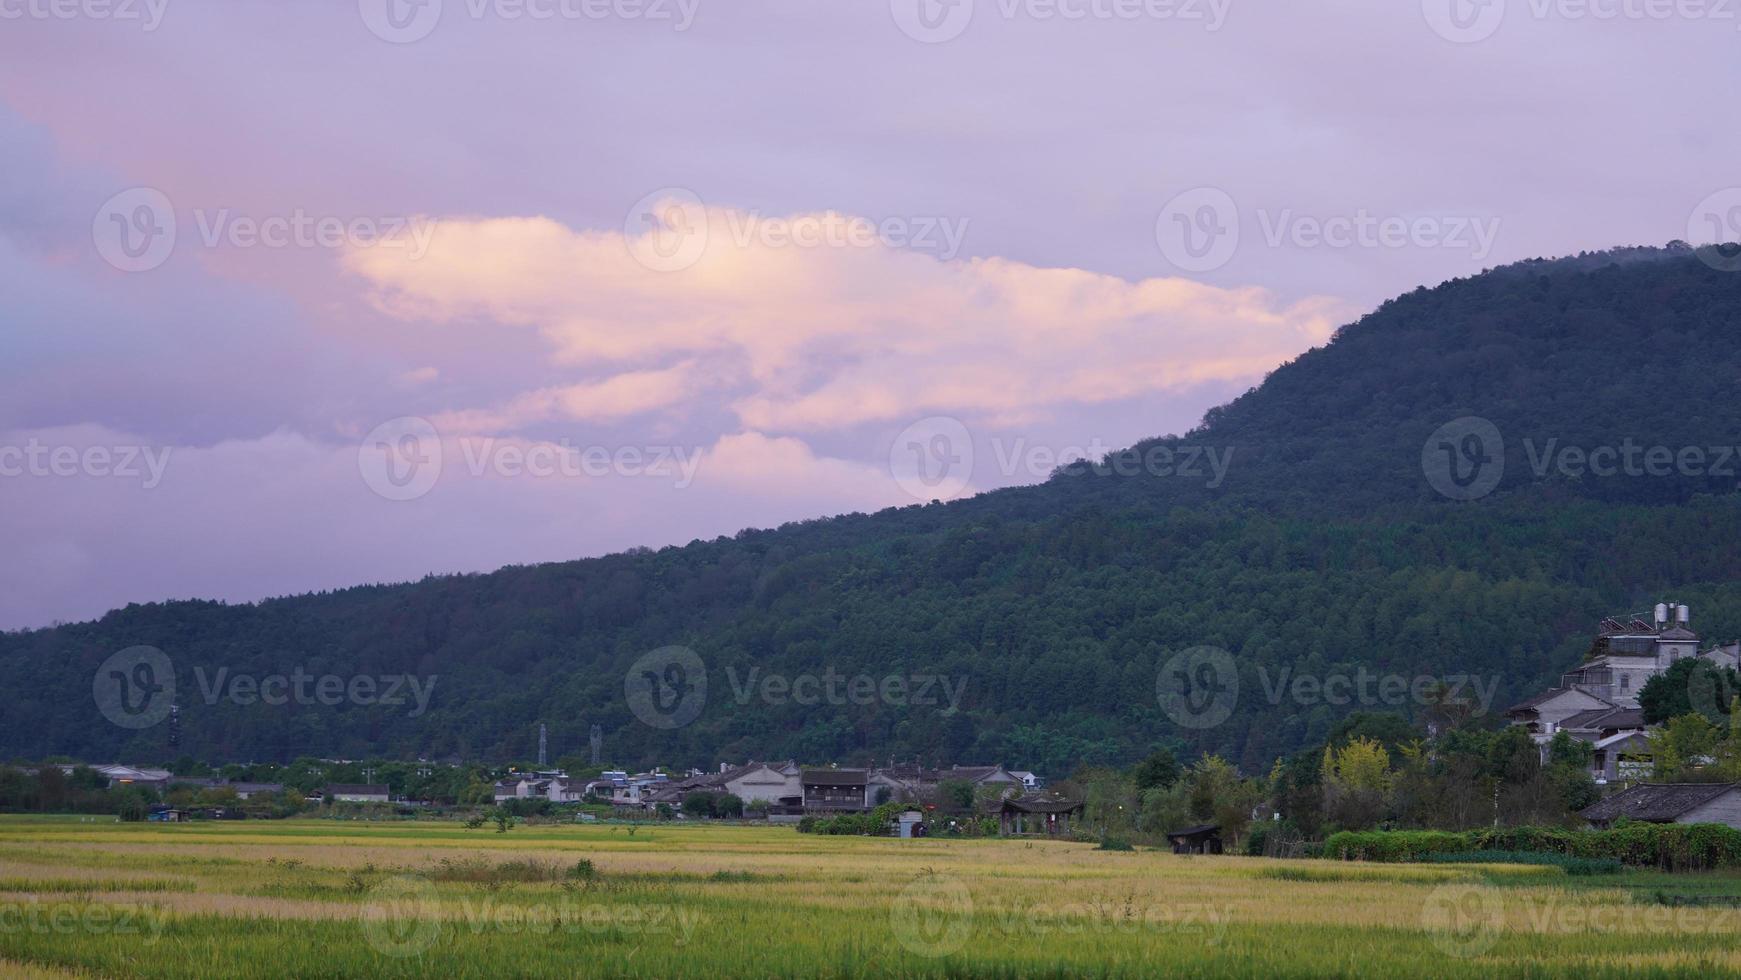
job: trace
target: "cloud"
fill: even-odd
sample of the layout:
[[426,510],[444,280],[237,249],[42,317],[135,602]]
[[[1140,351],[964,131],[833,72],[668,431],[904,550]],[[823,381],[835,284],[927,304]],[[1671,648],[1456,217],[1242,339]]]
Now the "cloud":
[[666,369],[620,373],[598,382],[539,389],[521,395],[497,409],[467,410],[445,413],[432,420],[436,428],[444,432],[484,433],[517,431],[536,423],[554,420],[612,422],[677,404],[703,382],[689,361]]
[[1076,269],[1041,268],[1004,258],[946,259],[890,246],[878,237],[797,245],[784,229],[840,225],[851,220],[830,212],[769,218],[672,199],[655,203],[650,212],[679,217],[643,234],[572,230],[543,217],[441,221],[429,254],[417,260],[399,249],[358,249],[346,254],[346,267],[370,281],[379,308],[403,319],[529,327],[541,333],[557,362],[576,367],[638,369],[572,388],[530,391],[503,409],[466,417],[467,423],[515,425],[552,417],[611,418],[675,405],[696,392],[684,379],[699,369],[732,392],[732,407],[744,427],[781,432],[815,432],[944,412],[984,421],[1034,418],[1062,405],[1096,404],[1211,383],[1251,379],[1326,339],[1353,312],[1346,303],[1323,295],[1283,304],[1262,288],[1220,288],[1180,278],[1125,279]]

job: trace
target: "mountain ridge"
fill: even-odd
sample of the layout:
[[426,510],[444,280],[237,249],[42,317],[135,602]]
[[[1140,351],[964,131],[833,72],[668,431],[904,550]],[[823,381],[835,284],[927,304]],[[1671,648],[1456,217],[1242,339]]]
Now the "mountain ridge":
[[[1734,340],[1741,281],[1676,244],[1515,264],[1392,298],[1182,434],[1141,441],[1121,455],[1212,441],[1235,453],[1225,485],[1066,466],[1047,481],[958,501],[808,521],[661,549],[233,604],[199,600],[129,606],[87,623],[0,635],[0,663],[19,684],[0,703],[0,752],[161,758],[165,733],[108,726],[91,704],[92,676],[107,655],[137,643],[165,649],[186,692],[193,670],[267,674],[297,667],[349,676],[401,672],[441,677],[427,716],[363,706],[182,705],[183,748],[214,759],[383,754],[528,759],[538,722],[550,723],[554,744],[577,746],[597,723],[620,762],[705,763],[748,756],[850,761],[894,754],[1056,771],[1083,762],[1129,761],[1156,743],[1223,752],[1251,769],[1311,739],[1353,706],[1419,712],[1423,705],[1273,704],[1265,681],[1281,670],[1336,677],[1367,667],[1406,677],[1482,672],[1500,693],[1518,694],[1557,674],[1599,618],[1673,588],[1721,636],[1741,635],[1741,592],[1720,576],[1741,554],[1734,477],[1678,474],[1662,481],[1537,472],[1537,437],[1586,448],[1638,437],[1680,447],[1734,445],[1741,417],[1721,396],[1741,368]],[[965,684],[961,708],[886,703],[807,707],[739,697],[744,675],[806,676],[831,667],[854,676],[939,675]],[[1177,724],[1155,699],[1157,673],[1178,650],[1205,644],[1227,650],[1240,667],[1242,700],[1226,722],[1203,730]],[[696,721],[667,731],[639,722],[625,697],[625,678],[639,657],[672,643],[694,648],[714,686]],[[1504,477],[1475,500],[1448,500],[1423,470],[1423,448],[1438,428],[1477,415],[1504,435]]]

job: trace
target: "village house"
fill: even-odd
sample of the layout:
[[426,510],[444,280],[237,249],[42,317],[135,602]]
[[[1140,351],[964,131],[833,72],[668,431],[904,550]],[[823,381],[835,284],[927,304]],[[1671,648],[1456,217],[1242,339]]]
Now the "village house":
[[1606,829],[1622,817],[1641,822],[1690,824],[1699,823],[1715,823],[1741,829],[1741,784],[1699,784],[1691,783],[1659,784],[1645,783],[1615,794],[1584,810],[1580,815],[1598,829]]
[[[105,788],[132,786],[155,790],[164,790],[176,779],[167,769],[140,767],[112,764],[87,766],[104,780]],[[69,776],[81,765],[75,764],[55,764],[64,774]],[[33,777],[39,770],[32,768],[22,770]]]
[[333,784],[326,787],[325,798],[328,802],[379,803],[390,803],[390,788],[385,785],[361,784]]
[[1638,696],[1648,682],[1685,658],[1701,657],[1720,667],[1733,667],[1741,653],[1741,642],[1699,651],[1700,637],[1690,629],[1690,609],[1685,605],[1666,603],[1656,605],[1652,624],[1636,618],[1626,621],[1604,618],[1582,665],[1562,675],[1558,685],[1506,710],[1511,723],[1525,727],[1546,754],[1549,743],[1561,732],[1591,745],[1595,754],[1591,775],[1601,784],[1645,777],[1650,772],[1650,752]]
[[871,800],[869,782],[869,769],[804,769],[801,774],[803,797],[802,805],[806,812],[861,812],[869,809],[874,805]]
[[[1001,766],[952,766],[946,770],[913,765],[892,765],[886,768],[870,770],[869,777],[871,802],[936,803],[938,790],[942,783],[952,781],[966,782],[974,787],[976,798],[984,787],[994,787],[1005,796],[1020,794],[1028,787],[1027,781]],[[1036,786],[1040,780],[1030,774]]]
[[783,763],[765,764],[753,763],[730,771],[722,781],[724,790],[741,798],[746,805],[759,801],[767,803],[771,810],[796,810],[802,807],[804,794],[800,768],[793,761]]

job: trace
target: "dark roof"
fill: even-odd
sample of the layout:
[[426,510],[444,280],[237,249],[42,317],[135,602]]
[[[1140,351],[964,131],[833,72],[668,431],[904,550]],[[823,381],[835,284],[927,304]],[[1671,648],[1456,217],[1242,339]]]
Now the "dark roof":
[[1084,808],[1084,802],[1056,798],[1025,796],[1007,798],[1002,801],[1003,808],[1021,812],[1046,814],[1071,812]]
[[388,795],[390,791],[389,787],[385,785],[353,784],[331,784],[326,788],[329,794],[359,795]]
[[868,774],[867,770],[841,770],[823,769],[817,770],[807,769],[802,772],[801,782],[806,785],[843,786],[867,786]]
[[1612,707],[1618,707],[1611,702],[1599,696],[1580,689],[1560,687],[1547,690],[1537,695],[1507,709],[1507,714],[1531,709],[1556,697],[1573,691]]
[[1170,838],[1177,837],[1191,837],[1217,834],[1220,829],[1218,825],[1199,825],[1171,832],[1166,835]]
[[986,779],[1003,771],[1001,766],[952,766],[950,770],[941,771],[936,774],[941,780],[956,779],[964,779],[977,782]]
[[1597,708],[1577,713],[1562,721],[1559,727],[1565,729],[1584,730],[1645,728],[1642,709],[1638,708]]
[[1608,822],[1623,816],[1646,822],[1671,822],[1686,813],[1731,792],[1741,789],[1741,784],[1650,784],[1646,783],[1609,797],[1581,812],[1581,816],[1593,822]]

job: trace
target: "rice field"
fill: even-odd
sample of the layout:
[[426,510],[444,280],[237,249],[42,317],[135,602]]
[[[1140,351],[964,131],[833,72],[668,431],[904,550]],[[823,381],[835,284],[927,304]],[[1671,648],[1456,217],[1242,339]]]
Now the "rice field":
[[1549,866],[1373,865],[1101,851],[1091,845],[1041,840],[899,840],[800,835],[786,827],[573,825],[468,830],[455,823],[290,822],[125,824],[76,818],[0,817],[0,976],[284,977],[1067,976],[1661,976],[1741,972],[1741,876],[1644,873],[1574,879]]

